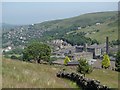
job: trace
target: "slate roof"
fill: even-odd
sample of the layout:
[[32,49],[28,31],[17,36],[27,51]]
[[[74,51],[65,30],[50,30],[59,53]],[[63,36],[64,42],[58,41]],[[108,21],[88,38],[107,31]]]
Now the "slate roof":
[[99,44],[101,45],[94,44],[93,45],[86,47],[89,48],[105,48],[107,46],[104,44]]
[[79,62],[78,61],[72,61],[74,62],[69,62],[68,61],[67,66],[74,66],[79,65]]

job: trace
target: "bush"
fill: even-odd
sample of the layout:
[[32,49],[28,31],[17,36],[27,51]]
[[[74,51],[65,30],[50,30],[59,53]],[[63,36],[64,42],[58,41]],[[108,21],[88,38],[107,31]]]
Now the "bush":
[[110,67],[111,63],[110,65],[110,59],[108,55],[106,53],[103,57],[102,64],[102,68],[106,68],[105,69]]
[[77,70],[78,72],[85,75],[87,73],[88,74],[92,72],[93,70],[92,66],[89,65],[86,59],[82,59],[82,57],[79,61],[78,59],[79,62],[79,66],[78,64]]
[[64,60],[64,63],[66,66],[69,61],[70,63],[70,59],[67,55]]

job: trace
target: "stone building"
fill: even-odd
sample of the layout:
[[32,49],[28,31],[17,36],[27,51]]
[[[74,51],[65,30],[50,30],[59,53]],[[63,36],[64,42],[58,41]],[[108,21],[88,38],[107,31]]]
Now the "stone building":
[[75,53],[67,55],[72,59],[70,60],[72,60],[76,61],[80,59],[80,58],[91,59],[93,58],[93,53],[89,52],[78,52],[80,53]]
[[92,45],[88,47],[87,48],[87,52],[92,52],[93,54],[93,58],[99,58],[102,54],[102,48],[98,45]]
[[98,58],[102,55],[102,51],[105,47],[105,45],[104,44],[98,45],[96,44],[89,46],[87,44],[84,46],[76,46],[75,50],[76,48],[76,53],[85,52],[86,53],[90,52],[93,53],[93,58]]

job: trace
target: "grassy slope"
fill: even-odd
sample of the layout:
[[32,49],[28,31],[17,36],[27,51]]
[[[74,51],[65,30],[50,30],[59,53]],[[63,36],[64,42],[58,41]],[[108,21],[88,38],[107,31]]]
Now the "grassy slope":
[[113,71],[109,70],[105,70],[104,69],[100,70],[94,70],[91,74],[87,74],[86,77],[93,79],[98,80],[102,83],[100,84],[106,85],[112,88],[118,88],[118,72]]
[[[29,63],[17,61],[7,59],[3,59],[3,77],[3,81],[2,83],[3,87],[29,87],[33,88],[38,87],[43,88],[41,87],[52,88],[73,88],[71,87],[75,88],[77,87],[76,84],[68,80],[63,80],[65,79],[58,78],[55,76],[57,71],[58,71],[63,68],[66,68],[67,71],[72,72],[76,70],[75,68],[67,67],[56,66],[42,65],[41,63],[41,65]],[[91,74],[87,74],[86,77],[93,79],[100,80],[101,83],[110,86],[108,87],[117,88],[118,86],[118,72],[113,71],[109,70],[105,70],[104,69],[100,70],[94,70]]]
[[[104,23],[100,25],[94,25],[90,27],[89,27],[79,30],[75,31],[78,33],[79,32],[85,32],[90,34],[87,35],[86,33],[86,37],[90,37],[90,38],[98,40],[100,43],[105,43],[105,39],[107,35],[109,37],[109,41],[116,40],[118,39],[118,31],[116,26],[118,25],[114,26],[116,27],[111,27],[107,25],[109,23]],[[95,32],[95,30],[99,30],[99,32]]]
[[[83,25],[87,26],[88,24],[92,25],[96,23],[97,22],[104,22],[110,18],[113,17],[118,17],[116,16],[117,12],[113,11],[109,11],[111,12],[103,12],[89,13],[74,17],[65,19],[58,20],[48,21],[38,24],[35,25],[39,27],[37,28],[40,28],[40,26],[46,26],[51,28],[55,28],[57,25],[58,27],[61,26],[65,28],[70,26],[74,24],[77,26],[85,26]],[[57,28],[56,29],[57,31]]]
[[3,83],[2,81],[3,88],[6,87],[10,88],[11,87],[16,88],[14,87],[19,88],[23,87],[25,88],[29,87],[30,88],[45,88],[43,87],[50,88],[74,88],[78,86],[75,85],[70,83],[70,81],[63,80],[59,78],[56,77],[56,72],[61,68],[59,68],[52,66],[44,65],[40,65],[29,63],[17,61],[3,59],[3,67],[2,72],[3,70],[2,76],[3,74],[3,81],[2,79]]
[[[78,26],[76,27],[80,26],[80,27],[84,26],[87,28],[80,29],[82,30],[77,30],[77,33],[82,31],[83,32],[94,32],[94,30],[100,30],[100,31],[94,34],[94,33],[87,35],[85,36],[87,37],[91,37],[89,38],[95,39],[102,43],[106,42],[105,41],[105,37],[108,36],[110,40],[110,41],[118,39],[118,34],[117,23],[114,24],[115,21],[116,23],[117,17],[117,12],[116,12],[110,11],[112,12],[101,12],[91,13],[85,14],[75,17],[65,19],[59,20],[50,21],[41,23],[42,24],[37,24],[38,28],[40,26],[44,26],[44,25],[49,27],[51,30],[49,31],[52,31],[53,30],[52,27],[53,29],[54,27],[54,31],[58,32],[59,30],[62,31],[58,33],[60,33],[65,29],[59,29],[55,28],[58,27],[56,26],[66,28],[72,26]],[[102,24],[98,26],[94,25],[99,22],[102,22]],[[108,27],[108,24],[112,24],[110,25]],[[86,27],[87,26],[89,26],[90,24],[90,27]],[[68,31],[67,34],[69,31],[67,28]],[[71,30],[74,31],[76,30]]]

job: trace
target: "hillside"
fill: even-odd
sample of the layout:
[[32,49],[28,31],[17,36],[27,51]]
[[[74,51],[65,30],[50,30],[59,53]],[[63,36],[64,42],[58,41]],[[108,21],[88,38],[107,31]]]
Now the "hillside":
[[67,80],[61,79],[56,77],[56,72],[61,69],[58,67],[46,65],[41,65],[35,64],[24,62],[13,60],[7,59],[3,59],[3,63],[2,66],[3,64],[2,73],[2,87],[5,88],[77,88],[77,86],[71,82]]
[[0,28],[1,26],[3,31],[1,32],[7,32],[12,28],[14,28],[18,26],[19,25],[15,25],[4,23],[0,23]]
[[[93,40],[94,39],[101,43],[104,43],[104,39],[107,35],[109,37],[110,41],[115,40],[117,40],[118,35],[117,34],[117,12],[115,11],[111,11],[107,12],[100,12],[84,14],[79,16],[65,19],[49,21],[44,22],[40,23],[38,23],[30,25],[21,26],[16,28],[10,29],[11,30],[5,33],[3,31],[3,46],[10,45],[8,44],[13,44],[17,46],[19,45],[23,45],[29,41],[33,40],[46,41],[54,39],[62,38],[71,42],[73,38],[72,37],[69,41],[67,37],[69,37],[69,33],[73,34],[71,35],[75,35],[77,36],[73,39],[80,38],[82,37],[78,37],[80,32],[85,32],[85,35],[83,36],[88,37],[84,39],[87,40],[89,38]],[[98,23],[101,25],[96,25]],[[101,37],[102,34],[102,39]]]
[[[38,64],[30,63],[14,60],[7,59],[3,58],[2,69],[2,87],[5,88],[28,88],[26,87],[33,88],[45,88],[43,87],[50,88],[77,88],[76,84],[68,80],[63,79],[59,78],[56,77],[56,72],[63,69],[64,68],[69,72],[75,72],[76,70],[75,68],[62,66],[47,65],[41,64],[40,65]],[[118,86],[118,72],[113,71],[109,70],[101,69],[95,69],[91,74],[87,74],[86,77],[89,78],[93,79],[100,80],[101,84],[106,85],[112,88],[117,88]]]
[[[87,31],[95,32],[93,31],[97,30],[101,31],[97,34],[93,34],[95,33],[88,35],[85,36],[87,37],[91,37],[89,38],[95,39],[102,43],[104,42],[102,41],[104,37],[108,36],[110,37],[110,41],[115,40],[118,38],[117,35],[117,12],[112,12],[113,11],[109,12],[100,12],[84,14],[79,16],[65,19],[61,20],[57,20],[44,22],[39,24],[35,24],[37,28],[43,27],[43,26],[47,29],[49,30],[42,35],[50,36],[47,38],[51,38],[55,37],[57,38],[61,37],[60,38],[65,36],[70,32],[72,31],[73,33],[75,30],[75,33],[82,32],[89,32]],[[96,26],[96,23],[100,23],[101,25]],[[103,35],[103,38],[102,39],[98,39],[102,36],[100,35]],[[81,27],[81,30],[78,30],[79,27]],[[112,39],[111,37],[112,35]]]

